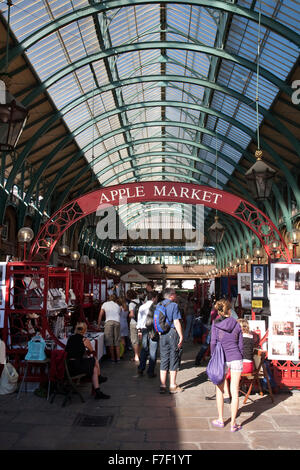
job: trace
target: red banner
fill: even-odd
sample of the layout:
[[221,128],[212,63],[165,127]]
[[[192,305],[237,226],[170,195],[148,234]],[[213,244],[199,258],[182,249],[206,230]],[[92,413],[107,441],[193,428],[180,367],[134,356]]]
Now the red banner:
[[79,198],[77,202],[83,212],[86,213],[96,212],[102,205],[117,205],[142,202],[153,202],[157,201],[164,202],[174,202],[190,204],[201,204],[233,215],[241,203],[241,199],[236,196],[221,190],[215,189],[211,187],[198,185],[189,183],[167,182],[146,182],[144,183],[132,183],[107,187],[87,194]]

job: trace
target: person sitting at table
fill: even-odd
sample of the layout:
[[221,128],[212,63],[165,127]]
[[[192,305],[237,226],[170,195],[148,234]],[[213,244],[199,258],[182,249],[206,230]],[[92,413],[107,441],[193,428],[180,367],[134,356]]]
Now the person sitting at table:
[[[68,367],[71,376],[82,374],[85,374],[92,379],[92,383],[95,390],[95,399],[108,399],[111,397],[103,393],[100,389],[99,384],[104,382],[108,379],[100,375],[100,366],[98,361],[95,357],[96,354],[89,339],[84,337],[87,331],[87,325],[83,322],[78,322],[75,328],[75,333],[69,337],[65,349],[67,355]],[[93,355],[88,357],[88,353]]]

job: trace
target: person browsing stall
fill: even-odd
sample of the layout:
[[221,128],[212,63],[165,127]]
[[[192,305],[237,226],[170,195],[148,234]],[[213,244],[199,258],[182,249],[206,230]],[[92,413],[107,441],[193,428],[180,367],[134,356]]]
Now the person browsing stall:
[[[211,333],[211,341],[210,346],[212,355],[218,341],[221,343],[225,354],[226,365],[231,374],[230,388],[231,398],[231,432],[239,431],[242,427],[236,423],[236,419],[239,402],[239,384],[241,375],[243,368],[243,339],[241,327],[237,320],[230,316],[230,304],[224,299],[218,301],[216,305],[218,310],[219,315],[215,320],[212,326]],[[224,390],[225,378],[227,371],[225,371],[223,382],[216,386],[216,397],[218,413],[218,419],[213,420],[212,424],[217,427],[224,427],[223,411],[224,407]]]
[[111,360],[114,362],[120,362],[120,343],[121,339],[120,332],[120,316],[121,308],[117,301],[117,297],[113,294],[109,296],[108,301],[103,303],[100,310],[98,318],[98,327],[100,327],[101,322],[104,315],[105,315],[104,336],[105,340],[105,344],[108,348],[110,353]]

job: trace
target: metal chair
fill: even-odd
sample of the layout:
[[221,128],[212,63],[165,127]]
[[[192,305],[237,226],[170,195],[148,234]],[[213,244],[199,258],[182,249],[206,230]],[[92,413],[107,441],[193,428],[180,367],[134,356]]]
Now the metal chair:
[[29,367],[36,366],[42,367],[47,367],[48,375],[48,383],[47,400],[49,400],[50,389],[49,372],[49,367],[50,359],[46,358],[45,360],[25,360],[26,364],[22,380],[18,391],[17,398],[19,400],[20,396],[24,383],[25,383],[25,391],[27,394],[27,385],[26,378],[28,378],[28,371]]
[[63,399],[62,407],[66,406],[67,401],[72,399],[72,394],[78,395],[83,403],[85,402],[84,398],[78,389],[80,382],[87,374],[79,374],[75,376],[71,376],[69,371],[67,357],[67,353],[63,350],[54,350],[51,354],[50,379],[52,383],[52,390],[51,394],[50,403],[54,403],[53,402],[57,394],[61,394],[65,396],[64,401]]

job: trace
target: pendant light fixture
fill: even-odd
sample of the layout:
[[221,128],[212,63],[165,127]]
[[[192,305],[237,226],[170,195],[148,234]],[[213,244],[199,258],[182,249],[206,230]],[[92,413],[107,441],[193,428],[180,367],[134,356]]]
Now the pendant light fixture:
[[8,57],[10,34],[10,12],[12,4],[12,0],[7,0],[8,12],[7,27],[6,50],[6,58],[5,69],[0,74],[1,85],[0,102],[0,150],[9,153],[14,152],[21,134],[25,126],[28,116],[28,111],[22,104],[18,103],[15,99],[9,92],[9,87],[11,82],[11,78],[8,72]]
[[[217,210],[216,209],[215,221],[208,230],[210,239],[213,244],[217,244],[221,242],[223,238],[225,232],[225,228],[223,226],[219,221],[219,218],[217,214]],[[216,189],[218,189],[218,141],[216,136]]]
[[260,35],[261,13],[261,7],[260,5],[259,12],[257,51],[257,70],[256,77],[257,75],[256,90],[256,106],[257,144],[258,148],[255,152],[256,162],[245,174],[249,189],[253,197],[257,201],[265,201],[270,197],[272,186],[276,171],[265,163],[262,160],[263,153],[260,147],[259,122],[259,77],[260,55],[260,44],[261,40]]

